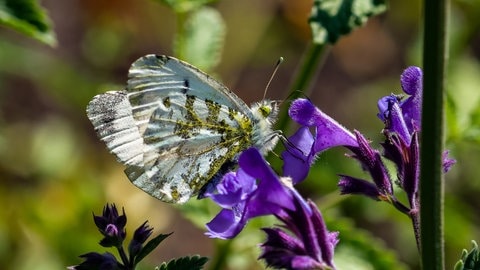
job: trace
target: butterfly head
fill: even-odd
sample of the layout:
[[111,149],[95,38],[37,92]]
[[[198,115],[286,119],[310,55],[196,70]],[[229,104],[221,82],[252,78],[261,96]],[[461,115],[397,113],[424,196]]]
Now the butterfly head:
[[253,146],[260,150],[261,154],[265,154],[269,151],[271,151],[276,144],[278,140],[278,132],[272,130],[272,126],[276,120],[278,113],[278,106],[276,101],[263,100],[260,102],[256,103],[251,106],[253,117],[253,129],[252,138]]
[[262,120],[266,120],[271,126],[276,121],[278,114],[278,105],[276,101],[273,101],[265,99],[252,105],[252,111],[254,115],[255,119]]

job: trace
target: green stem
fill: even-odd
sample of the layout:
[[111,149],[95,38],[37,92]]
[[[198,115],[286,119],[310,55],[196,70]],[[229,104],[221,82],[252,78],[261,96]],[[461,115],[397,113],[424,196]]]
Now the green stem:
[[230,248],[233,241],[236,241],[233,239],[225,240],[219,239],[215,241],[215,243],[216,251],[214,256],[213,257],[214,260],[212,260],[209,269],[212,270],[218,270],[225,269],[226,267],[226,260],[228,257],[231,250]]
[[446,27],[448,19],[447,14],[449,5],[448,0],[424,0],[424,32],[423,59],[424,76],[423,81],[422,136],[421,141],[420,204],[421,250],[422,268],[432,270],[444,270],[443,222],[443,202],[444,192],[442,166],[442,153],[444,137],[443,132],[443,122],[444,84],[446,60],[446,42],[447,38]]
[[176,12],[176,30],[174,42],[174,46],[173,47],[175,52],[175,56],[180,59],[184,59],[185,55],[185,24],[188,16],[187,12],[179,11],[180,12]]
[[[310,90],[310,86],[317,72],[323,64],[327,54],[328,45],[322,45],[312,44],[307,50],[304,55],[301,62],[300,67],[291,86],[290,91],[288,98],[290,101],[295,99],[309,94]],[[287,131],[289,120],[287,107],[281,110],[279,117],[277,121],[277,130]]]
[[121,258],[123,263],[127,270],[128,269],[134,269],[133,266],[133,261],[129,261],[126,254],[124,249],[123,246],[119,246],[118,248],[117,246],[117,250]]

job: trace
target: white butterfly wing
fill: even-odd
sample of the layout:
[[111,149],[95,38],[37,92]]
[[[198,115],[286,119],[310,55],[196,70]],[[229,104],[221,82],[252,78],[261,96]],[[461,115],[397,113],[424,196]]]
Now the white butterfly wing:
[[226,163],[234,159],[236,155],[250,144],[251,129],[251,122],[246,116],[223,105],[210,101],[205,101],[194,96],[178,94],[170,96],[168,104],[161,104],[153,113],[143,134],[144,144],[144,165],[140,167],[133,167],[127,168],[126,172],[132,182],[146,192],[164,201],[173,202],[184,202],[197,193],[222,167]]
[[130,70],[127,91],[108,92],[97,96],[92,100],[87,108],[87,114],[99,136],[119,161],[127,165],[126,174],[133,184],[160,200],[167,202],[183,203],[198,192],[225,164],[234,159],[237,154],[251,144],[251,111],[247,105],[220,83],[187,63],[165,56],[147,55],[134,62]]
[[126,91],[111,91],[106,93],[95,96],[88,105],[87,110],[87,115],[94,127],[100,139],[106,143],[107,147],[117,158],[117,160],[126,165],[139,165],[143,164],[143,151],[144,145],[142,136],[139,131],[132,114],[131,106],[128,100]]
[[129,98],[132,108],[134,117],[137,121],[140,131],[143,132],[153,112],[164,99],[176,93],[192,95],[204,100],[213,100],[234,110],[242,112],[246,114],[250,117],[250,108],[239,98],[221,83],[195,67],[185,62],[169,56],[152,54],[142,57],[134,62],[129,71],[129,78],[127,88]]

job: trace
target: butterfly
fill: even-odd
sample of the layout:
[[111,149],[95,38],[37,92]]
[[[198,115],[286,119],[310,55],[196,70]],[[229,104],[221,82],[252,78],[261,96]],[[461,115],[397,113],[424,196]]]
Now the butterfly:
[[271,129],[277,115],[278,107],[275,101],[264,100],[254,104],[250,107],[224,85],[192,65],[170,56],[152,54],[141,57],[130,66],[126,90],[120,91],[111,91],[95,96],[87,106],[87,114],[99,138],[106,143],[107,148],[115,155],[118,161],[126,166],[125,172],[130,181],[136,186],[152,196],[162,201],[172,203],[183,203],[193,196],[203,193],[210,183],[217,181],[232,167],[241,152],[250,147],[255,147],[264,155],[278,143],[279,132]]

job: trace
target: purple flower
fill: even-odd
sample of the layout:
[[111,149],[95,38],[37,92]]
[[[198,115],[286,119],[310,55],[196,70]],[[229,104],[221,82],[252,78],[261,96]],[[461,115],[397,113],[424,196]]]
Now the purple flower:
[[[355,158],[370,175],[373,183],[366,180],[350,176],[342,175],[338,184],[342,194],[361,194],[377,200],[390,202],[398,209],[407,214],[416,213],[418,209],[418,186],[420,166],[418,137],[421,130],[422,72],[419,67],[409,67],[402,74],[400,79],[402,88],[408,96],[404,100],[403,96],[393,95],[382,97],[377,104],[379,111],[378,116],[385,124],[384,133],[386,140],[382,143],[383,153],[372,148],[366,138],[359,131],[350,132],[337,122],[317,108],[307,99],[298,99],[293,102],[289,110],[289,114],[293,120],[304,126],[302,132],[309,132],[304,128],[313,127],[316,133],[313,138],[303,134],[289,139],[290,144],[287,148],[287,153],[281,154],[285,158],[295,158],[298,163],[303,163],[300,173],[290,169],[292,177],[302,180],[306,177],[310,165],[318,153],[332,147],[344,146],[354,153],[350,157]],[[397,173],[397,183],[406,192],[410,207],[406,207],[396,199],[393,193],[392,181],[381,156],[390,160],[395,164]],[[448,150],[443,155],[443,161],[444,173],[456,162],[448,157]],[[310,148],[304,147],[304,145],[314,145]]]
[[[351,132],[317,108],[308,99],[298,99],[293,101],[289,110],[289,114],[292,119],[305,126],[302,132],[308,132],[308,127],[314,127],[316,132],[313,143],[309,140],[304,144],[313,144],[312,149],[305,149],[299,144],[297,140],[289,138],[289,142],[294,146],[289,146],[286,151],[282,155],[283,157],[294,156],[299,160],[308,165],[308,158],[302,160],[297,157],[312,157],[320,152],[336,146],[343,146],[351,150],[354,154],[350,157],[357,159],[365,170],[369,172],[376,185],[370,184],[365,180],[347,176],[342,176],[339,184],[341,188],[342,194],[363,194],[378,200],[382,200],[391,201],[393,196],[393,190],[390,178],[379,152],[371,147],[366,139],[357,131]],[[305,151],[304,155],[292,154],[292,149],[297,149]],[[309,167],[304,166],[302,172],[305,177],[308,172]],[[310,138],[303,134],[302,138]],[[297,172],[297,175],[301,174]]]
[[[225,175],[222,180],[217,186],[217,192],[204,194],[213,200],[223,208],[217,216],[210,222],[206,225],[208,230],[207,235],[213,238],[229,239],[235,237],[244,227],[249,219],[259,216],[277,213],[286,209],[294,209],[292,195],[280,181],[276,175],[260,154],[255,148],[250,148],[243,152],[239,158],[239,163],[240,169],[236,172],[231,172]],[[257,184],[256,179],[260,179]]]
[[130,243],[128,247],[129,253],[131,257],[134,257],[139,254],[145,242],[151,235],[153,230],[147,223],[147,221],[145,221],[140,227],[135,230],[133,238]]
[[291,210],[286,208],[284,212],[276,213],[276,217],[283,222],[283,226],[272,228],[262,228],[267,235],[266,241],[261,245],[262,251],[260,258],[265,260],[268,266],[278,269],[335,269],[333,262],[333,257],[334,249],[338,241],[338,232],[328,232],[320,212],[312,201],[305,202],[293,189],[295,209]]
[[121,263],[115,256],[108,252],[101,254],[94,252],[87,253],[79,257],[86,260],[79,265],[67,267],[71,270],[95,269],[102,270],[131,270],[135,269],[137,263],[141,261],[144,257],[154,250],[160,242],[171,234],[161,234],[152,239],[144,245],[146,241],[152,234],[153,228],[149,227],[146,220],[140,227],[135,230],[133,238],[128,247],[128,255],[124,250],[123,245],[126,235],[125,227],[127,219],[124,211],[122,207],[123,214],[119,215],[115,204],[107,204],[104,208],[101,216],[94,215],[94,222],[100,232],[104,237],[99,243],[104,247],[115,247],[121,259]]
[[[225,175],[222,180],[217,186],[217,192],[205,194],[213,200],[223,208],[215,218],[207,224],[207,236],[224,239],[235,237],[244,227],[250,218],[265,215],[273,215],[285,224],[284,229],[278,228],[266,228],[262,229],[267,233],[267,240],[262,246],[262,254],[260,258],[266,260],[268,265],[277,268],[300,269],[334,269],[333,260],[333,250],[338,241],[337,234],[328,232],[320,212],[312,202],[305,202],[297,192],[291,186],[282,184],[290,180],[289,178],[279,178],[255,148],[249,148],[239,156],[239,168],[237,172],[231,172]],[[299,145],[299,151],[311,148],[312,144]],[[297,133],[297,138],[309,138],[304,132]],[[289,235],[285,230],[291,231]],[[295,163],[295,158],[291,157]]]
[[[292,182],[296,184],[304,180],[307,176],[310,168],[317,154],[327,149],[337,146],[346,146],[359,147],[355,135],[316,107],[308,99],[298,99],[293,101],[289,109],[289,116],[295,121],[303,126],[294,135],[289,138],[286,146],[286,150],[281,154],[284,161],[283,171],[284,175],[292,178]],[[315,129],[315,135],[311,134],[309,128],[312,127]]]
[[[419,67],[411,66],[404,70],[400,78],[402,89],[409,97],[402,101],[402,97],[400,96],[392,95],[381,98],[378,103],[379,113],[378,115],[381,120],[385,121],[389,116],[391,109],[401,113],[391,117],[396,121],[402,121],[410,134],[421,129],[421,114],[422,94],[423,90],[422,83],[422,71]],[[397,104],[401,108],[396,109],[392,109],[393,104]],[[393,129],[397,132],[405,132],[398,130]],[[403,119],[395,119],[398,117]]]
[[121,246],[124,240],[126,235],[125,226],[127,221],[125,213],[122,208],[123,215],[119,215],[116,207],[113,203],[112,205],[107,204],[104,208],[101,216],[94,215],[94,221],[97,227],[104,237],[100,242],[100,245],[107,247],[116,247]]
[[301,125],[307,127],[314,127],[316,130],[315,141],[312,150],[317,153],[336,146],[358,146],[355,135],[350,132],[336,121],[313,105],[308,99],[298,99],[291,103],[289,110],[289,116],[295,121]]

